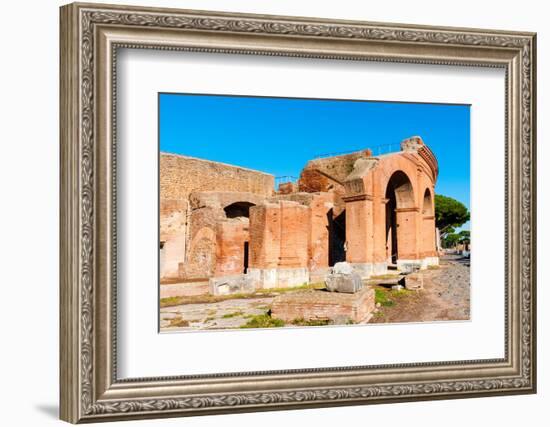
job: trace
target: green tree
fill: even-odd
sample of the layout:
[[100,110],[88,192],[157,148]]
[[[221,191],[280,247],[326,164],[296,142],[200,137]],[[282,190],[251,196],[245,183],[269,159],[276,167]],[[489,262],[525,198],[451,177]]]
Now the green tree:
[[464,243],[469,244],[470,242],[470,231],[468,230],[463,230],[458,233],[459,237],[459,243]]
[[453,233],[455,228],[462,225],[470,219],[470,213],[464,204],[450,197],[439,195],[435,195],[435,217],[436,227],[439,228],[441,234],[446,234]]
[[459,243],[460,239],[460,235],[457,233],[450,232],[452,233],[447,233],[442,239],[442,246],[445,248],[452,248],[456,246]]
[[447,232],[442,239],[442,246],[445,248],[454,248],[458,244],[470,244],[470,230],[463,230],[457,233],[453,232],[455,231],[451,227],[452,231]]

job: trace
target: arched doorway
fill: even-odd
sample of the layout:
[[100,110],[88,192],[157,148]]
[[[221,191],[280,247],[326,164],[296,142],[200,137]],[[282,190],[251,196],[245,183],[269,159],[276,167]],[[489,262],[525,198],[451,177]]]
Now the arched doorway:
[[408,209],[414,208],[414,197],[413,188],[410,180],[406,174],[402,171],[397,171],[393,173],[388,182],[385,195],[386,199],[386,248],[388,263],[396,265],[397,261],[406,250],[408,245],[407,238],[411,232],[410,226],[412,226],[407,215],[400,215],[401,212],[406,213]]
[[330,209],[327,213],[329,246],[329,266],[333,267],[336,263],[346,261],[346,250],[345,246],[346,240],[346,212],[344,208],[341,213],[337,215],[334,213],[334,209]]
[[225,231],[232,231],[227,234],[229,241],[224,238],[218,240],[218,245],[224,246],[222,251],[220,263],[225,259],[230,263],[234,260],[239,260],[240,267],[238,267],[241,273],[246,273],[249,266],[249,224],[250,208],[256,204],[245,201],[238,201],[229,205],[224,208],[225,215],[229,222],[225,226]]

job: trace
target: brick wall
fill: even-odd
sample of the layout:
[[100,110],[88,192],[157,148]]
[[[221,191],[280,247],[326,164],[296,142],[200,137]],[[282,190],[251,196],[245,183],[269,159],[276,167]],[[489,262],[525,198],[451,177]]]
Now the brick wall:
[[[216,222],[224,216],[223,207],[235,201],[249,201],[255,204],[274,194],[274,176],[262,172],[211,161],[166,153],[161,153],[160,160],[160,233],[164,246],[161,256],[161,278],[202,278],[211,276],[216,268]],[[204,205],[208,207],[201,209],[195,209]],[[210,193],[198,193],[205,190]]]
[[160,160],[160,198],[167,200],[176,200],[187,199],[191,192],[215,190],[220,191],[231,191],[248,192],[270,197],[274,189],[274,177],[266,173],[206,160],[165,153],[161,153]]
[[371,156],[371,150],[365,150],[344,155],[310,160],[302,171],[300,176],[299,183],[300,190],[308,192],[326,191],[333,187],[339,186],[346,178],[352,172],[354,164],[357,159]]

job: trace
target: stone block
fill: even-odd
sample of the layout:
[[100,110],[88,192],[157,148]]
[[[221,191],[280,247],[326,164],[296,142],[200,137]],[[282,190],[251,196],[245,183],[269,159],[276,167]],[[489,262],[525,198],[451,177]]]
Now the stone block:
[[418,260],[397,260],[397,269],[401,272],[407,274],[416,272],[422,268],[422,261]]
[[268,269],[250,268],[247,271],[247,275],[251,281],[251,285],[257,289],[284,288],[302,286],[309,283],[309,269],[305,268],[266,268]]
[[255,292],[255,288],[253,282],[250,277],[244,274],[239,275],[220,277],[214,277],[209,280],[210,292],[213,295],[228,295],[240,293],[251,293]]
[[327,289],[332,292],[353,293],[358,292],[363,286],[360,275],[355,271],[353,266],[346,262],[337,262],[330,272],[325,278],[325,284]]
[[407,275],[401,279],[400,283],[404,285],[407,290],[418,290],[423,289],[423,276],[420,274],[416,273],[412,273]]
[[334,265],[333,269],[333,273],[338,274],[352,274],[354,270],[353,269],[352,265],[346,262],[339,262]]
[[193,282],[166,284],[161,283],[160,288],[160,299],[172,297],[188,296],[203,295],[208,294],[210,290],[208,281],[203,281],[199,282]]
[[355,293],[362,289],[363,285],[361,278],[358,273],[352,272],[349,274],[341,274],[335,273],[327,275],[325,279],[325,284],[327,289],[332,292],[351,293]]

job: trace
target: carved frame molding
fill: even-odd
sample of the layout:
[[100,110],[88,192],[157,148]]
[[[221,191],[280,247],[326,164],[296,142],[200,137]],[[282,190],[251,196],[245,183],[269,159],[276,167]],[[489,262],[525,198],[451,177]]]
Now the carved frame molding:
[[[301,18],[87,4],[73,4],[61,7],[61,230],[60,363],[61,379],[61,419],[75,422],[206,414],[230,412],[405,401],[536,392],[535,249],[536,206],[535,161],[535,34],[471,29],[443,28]],[[506,179],[506,338],[504,359],[260,372],[183,377],[118,380],[116,376],[116,181],[116,152],[114,148],[116,131],[116,50],[121,47],[359,60],[493,67],[503,67],[507,70]]]

